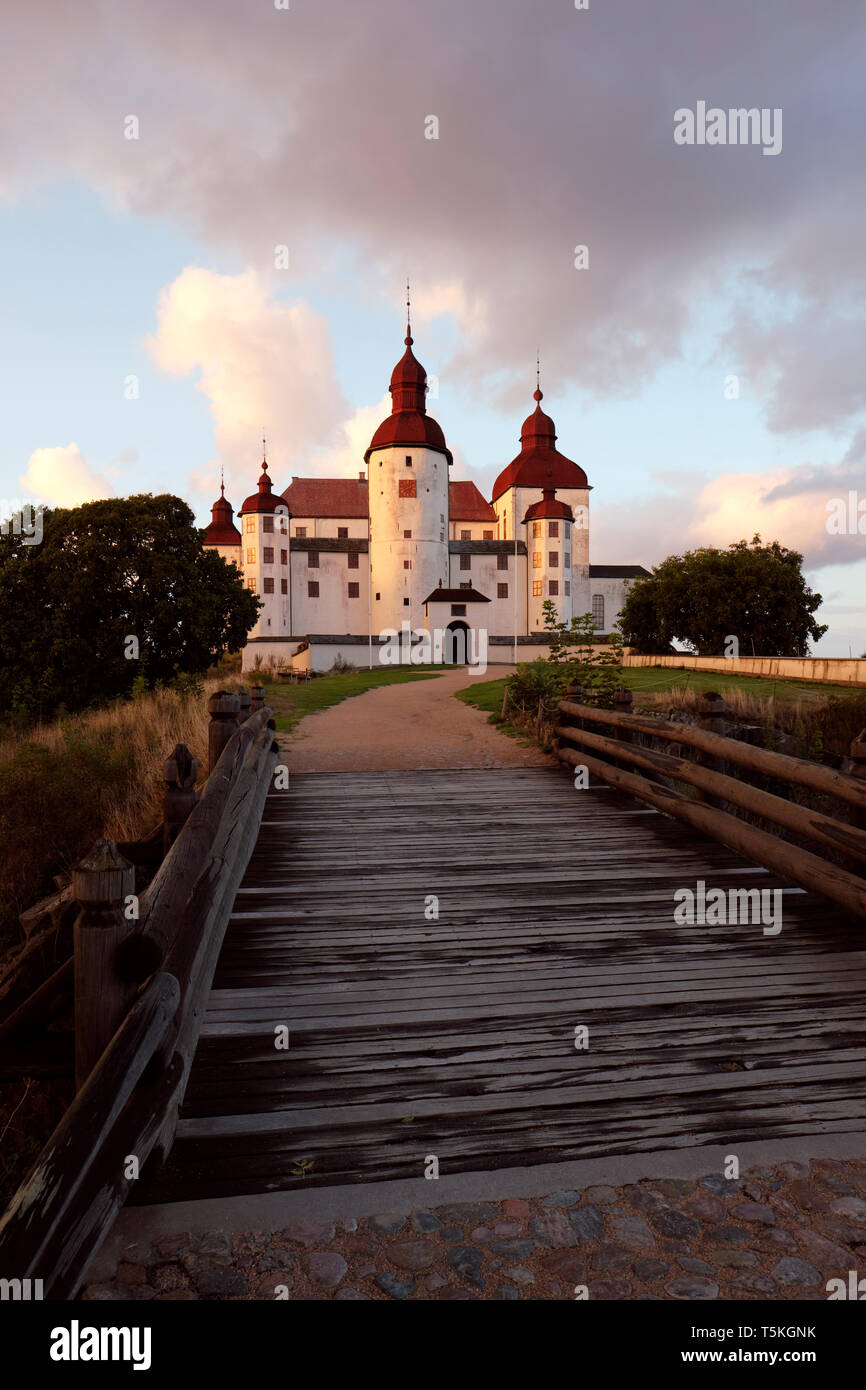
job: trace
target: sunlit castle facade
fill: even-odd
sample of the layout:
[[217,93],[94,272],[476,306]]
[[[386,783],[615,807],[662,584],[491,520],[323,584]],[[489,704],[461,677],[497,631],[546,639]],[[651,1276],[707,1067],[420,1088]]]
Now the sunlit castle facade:
[[554,422],[541,408],[542,390],[534,391],[535,409],[522,425],[519,454],[497,477],[489,503],[471,481],[451,480],[452,457],[441,427],[426,411],[427,375],[413,354],[411,329],[407,327],[405,351],[390,377],[392,411],[376,431],[364,456],[365,469],[354,478],[294,478],[282,494],[274,491],[266,460],[256,490],[240,507],[237,526],[222,487],[203,543],[237,565],[263,605],[244,651],[243,670],[271,664],[328,670],[338,658],[358,666],[393,660],[395,632],[407,646],[429,634],[428,648],[445,659],[483,656],[488,665],[545,654],[543,602],[550,598],[562,619],[591,612],[600,635],[614,627],[630,580],[647,572],[640,566],[592,566],[589,557],[589,484],[584,470],[557,450]]

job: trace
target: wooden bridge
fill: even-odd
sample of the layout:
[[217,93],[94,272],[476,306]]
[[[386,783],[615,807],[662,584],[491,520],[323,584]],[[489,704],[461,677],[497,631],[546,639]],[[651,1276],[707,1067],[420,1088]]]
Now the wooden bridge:
[[[708,728],[689,729],[564,701],[556,717],[560,763],[536,770],[301,774],[278,790],[266,709],[233,731],[210,780],[148,892],[143,937],[148,940],[163,901],[160,957],[0,1228],[1,1263],[45,1280],[57,1298],[77,1289],[98,1235],[117,1206],[419,1176],[433,1154],[443,1175],[628,1153],[862,1131],[866,1126],[866,951],[863,944],[866,784],[862,778],[743,745]],[[708,901],[732,890],[759,890],[735,921],[677,922],[673,910],[685,889]],[[783,782],[840,803],[841,819],[777,794]],[[731,809],[757,795],[763,822],[775,815],[787,839],[734,816]],[[691,762],[647,747],[651,735],[672,736],[697,755]],[[137,1181],[123,1177],[123,1155],[152,1153]],[[772,768],[775,792],[741,779]],[[585,789],[573,767],[594,773]],[[781,905],[781,931],[766,908]],[[651,780],[624,768],[646,765]]]

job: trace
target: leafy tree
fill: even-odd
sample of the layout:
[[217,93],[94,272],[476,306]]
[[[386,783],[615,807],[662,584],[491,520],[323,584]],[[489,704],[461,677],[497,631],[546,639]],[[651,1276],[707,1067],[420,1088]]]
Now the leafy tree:
[[569,685],[580,684],[583,688],[583,700],[589,704],[612,707],[615,690],[622,684],[622,648],[619,634],[615,629],[611,634],[611,641],[598,650],[598,636],[592,614],[576,615],[567,623],[558,619],[554,603],[547,599],[543,604],[546,637],[550,647],[549,656],[530,663],[521,663],[510,683],[512,699],[524,709],[533,709],[541,698],[548,713],[563,698]]
[[729,638],[736,637],[741,656],[807,656],[810,640],[817,641],[828,629],[813,618],[823,598],[808,588],[801,570],[803,555],[777,543],[763,544],[758,534],[749,542],[742,540],[721,549],[706,547],[669,557],[654,569],[652,576],[636,580],[629,590],[619,621],[624,642],[638,653],[668,654],[677,640],[699,655],[735,655]]
[[202,547],[202,535],[187,504],[176,496],[145,494],[44,511],[42,543],[28,544],[24,535],[0,534],[0,710],[28,720],[83,708],[174,680],[182,673],[201,674],[224,650],[238,651],[256,620],[260,605],[234,566]]

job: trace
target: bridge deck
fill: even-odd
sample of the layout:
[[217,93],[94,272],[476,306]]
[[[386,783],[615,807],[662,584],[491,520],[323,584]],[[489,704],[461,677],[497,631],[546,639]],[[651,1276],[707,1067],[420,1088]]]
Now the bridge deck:
[[[678,927],[673,921],[674,891],[704,878],[708,886],[774,888],[782,882],[690,830],[605,788],[576,792],[564,770],[553,769],[303,774],[268,799],[259,840],[239,892],[207,1011],[173,1154],[159,1179],[141,1184],[137,1201],[176,1200],[422,1175],[424,1156],[437,1154],[442,1174],[692,1146],[863,1129],[866,1118],[866,959],[861,926],[817,898],[787,886],[781,935],[765,936],[760,925]],[[275,1027],[290,1028],[290,1050],[276,1050]],[[589,1050],[575,1050],[575,1027],[589,1027]],[[439,920],[424,917],[427,895],[439,896]],[[314,1160],[305,1178],[299,1160]]]

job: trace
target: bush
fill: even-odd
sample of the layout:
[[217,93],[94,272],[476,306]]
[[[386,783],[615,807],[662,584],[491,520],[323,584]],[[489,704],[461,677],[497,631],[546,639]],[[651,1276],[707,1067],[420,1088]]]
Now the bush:
[[611,633],[611,642],[599,650],[594,620],[590,614],[572,618],[568,624],[557,620],[555,606],[551,600],[544,602],[545,628],[550,647],[550,657],[519,665],[508,686],[512,705],[527,713],[535,714],[540,699],[545,713],[552,713],[558,700],[563,699],[570,685],[581,685],[583,702],[606,708],[613,707],[615,691],[623,683],[622,664],[622,648],[616,632]]

